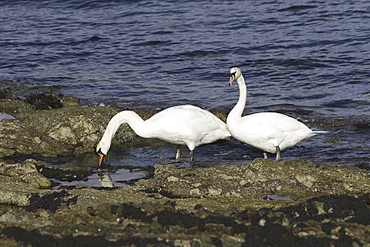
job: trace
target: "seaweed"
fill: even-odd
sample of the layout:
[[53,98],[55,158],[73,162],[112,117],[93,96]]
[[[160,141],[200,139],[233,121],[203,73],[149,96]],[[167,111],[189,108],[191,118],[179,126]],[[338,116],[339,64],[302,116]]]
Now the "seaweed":
[[46,110],[62,108],[63,106],[61,100],[63,96],[62,94],[57,95],[51,92],[43,92],[39,93],[34,93],[29,95],[25,97],[25,102],[31,104],[35,106],[37,110]]
[[0,99],[5,99],[10,98],[11,94],[11,92],[10,88],[3,88],[5,89],[0,89]]

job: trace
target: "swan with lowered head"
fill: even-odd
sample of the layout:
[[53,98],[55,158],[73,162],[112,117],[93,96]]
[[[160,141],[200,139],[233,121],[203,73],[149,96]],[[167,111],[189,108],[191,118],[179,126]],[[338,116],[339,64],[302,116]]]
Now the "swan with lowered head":
[[313,131],[307,127],[307,126],[293,118],[276,112],[268,112],[256,113],[242,117],[242,114],[246,104],[247,90],[243,75],[238,67],[233,67],[230,71],[231,78],[230,76],[229,86],[236,79],[239,87],[240,93],[238,102],[228,115],[227,120],[227,126],[233,137],[239,140],[257,148],[263,150],[264,158],[267,159],[267,152],[272,153],[276,153],[276,160],[280,160],[280,151],[284,149],[292,146],[305,139],[321,133],[326,133],[326,131]]
[[[102,138],[96,148],[99,158],[99,164],[100,166],[111,145],[111,141],[118,128],[121,124],[126,123],[130,126],[137,135],[144,138],[155,138],[163,140],[173,144],[182,145],[186,145],[190,151],[190,160],[193,161],[194,157],[193,151],[197,146],[214,142],[220,139],[224,139],[231,136],[225,123],[208,111],[202,109],[191,105],[181,105],[168,108],[154,115],[150,118],[144,121],[139,115],[132,111],[123,111],[118,113],[110,120]],[[178,146],[176,156],[177,160],[180,156],[180,149]]]

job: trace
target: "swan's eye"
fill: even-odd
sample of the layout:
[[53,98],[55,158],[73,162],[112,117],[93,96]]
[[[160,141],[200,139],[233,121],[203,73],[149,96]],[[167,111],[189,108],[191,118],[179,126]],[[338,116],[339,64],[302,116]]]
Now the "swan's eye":
[[231,72],[230,75],[231,76],[235,77],[236,76],[236,72]]

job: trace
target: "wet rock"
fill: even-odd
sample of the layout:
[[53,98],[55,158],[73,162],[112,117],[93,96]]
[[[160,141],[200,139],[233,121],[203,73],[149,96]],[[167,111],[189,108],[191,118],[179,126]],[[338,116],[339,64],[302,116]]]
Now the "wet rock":
[[35,212],[40,209],[44,209],[49,210],[54,213],[56,212],[58,208],[62,205],[68,206],[73,203],[76,203],[77,197],[77,196],[71,198],[65,199],[66,196],[67,198],[70,194],[64,190],[60,191],[57,191],[41,196],[39,194],[35,193],[29,198],[29,204],[23,208],[30,212]]
[[28,112],[30,113],[35,110],[35,107],[33,105],[29,104],[26,103],[20,100],[16,100],[7,98],[8,99],[1,99],[0,102],[0,111],[14,116],[22,113],[26,113]]
[[256,159],[252,163],[248,163],[242,166],[228,165],[224,165],[212,168],[196,169],[189,168],[183,169],[176,169],[174,165],[155,165],[154,176],[152,179],[141,180],[136,183],[137,186],[157,192],[164,196],[174,198],[206,198],[223,197],[246,198],[253,200],[258,200],[267,195],[273,195],[281,197],[291,196],[289,197],[296,201],[303,200],[313,196],[329,194],[359,194],[370,191],[370,174],[366,171],[360,169],[337,165],[333,165],[317,162],[307,161],[300,159],[292,159],[279,162],[272,160]]
[[[12,119],[0,121],[0,157],[9,157],[0,161],[0,246],[49,246],[51,242],[59,246],[70,245],[87,246],[287,246],[366,246],[370,241],[369,227],[370,217],[370,176],[368,171],[353,167],[294,159],[279,161],[258,159],[240,166],[230,164],[201,169],[191,168],[177,169],[175,165],[154,165],[154,175],[148,179],[142,179],[129,187],[99,189],[81,186],[65,189],[39,189],[50,186],[50,181],[44,177],[66,181],[81,180],[93,171],[74,171],[53,167],[44,162],[28,159],[20,163],[9,159],[25,155],[38,154],[42,156],[77,155],[86,152],[92,152],[100,139],[109,120],[118,111],[109,107],[81,107],[75,104],[67,104],[62,108],[51,110],[36,110],[34,106],[15,100],[7,99],[0,101],[0,110],[18,118],[19,122]],[[112,145],[119,147],[127,142],[143,141],[126,125],[122,125]],[[146,120],[156,112],[148,110],[139,114]]]
[[39,162],[36,166],[38,171],[44,176],[48,178],[53,179],[54,185],[59,183],[56,181],[66,181],[70,182],[75,181],[81,181],[85,179],[90,175],[93,174],[93,170],[74,170],[70,168],[58,167],[51,166],[44,162]]
[[12,120],[4,120],[0,122],[0,137],[2,141],[0,143],[0,157],[10,156],[17,153],[25,154],[36,153],[40,152],[49,146],[45,143],[29,129],[19,123]]
[[75,154],[93,151],[93,148],[97,143],[99,139],[103,121],[107,118],[104,113],[112,112],[113,109],[107,108],[82,108],[79,106],[69,106],[52,111],[38,111],[31,115],[22,115],[19,119],[24,124],[37,133],[44,142],[50,144],[51,150],[46,148],[42,153],[52,154],[75,153]]
[[2,99],[9,98],[11,94],[11,89],[9,88],[3,88],[5,89],[0,89],[0,99]]
[[[171,246],[178,244],[192,244],[200,246],[343,246],[365,246],[370,240],[370,235],[368,229],[370,195],[366,194],[360,197],[334,195],[315,197],[296,205],[274,209],[270,208],[233,210],[227,214],[220,212],[213,212],[200,205],[188,210],[179,209],[176,203],[169,201],[163,203],[153,202],[140,203],[126,202],[115,204],[105,203],[76,212],[65,205],[57,208],[54,212],[37,209],[33,215],[26,211],[14,210],[10,213],[5,212],[0,217],[0,222],[13,222],[10,226],[1,228],[1,234],[8,239],[12,238],[21,244],[34,246],[46,241],[65,245],[71,242],[83,245],[87,243],[91,246],[98,246],[102,243],[111,246],[146,246],[167,244]],[[59,201],[65,200],[69,193],[68,192],[54,193]],[[94,242],[81,237],[88,236]],[[17,221],[21,214],[24,220]],[[37,220],[37,225],[31,225]]]
[[38,172],[36,166],[41,164],[44,162],[37,161],[32,159],[28,159],[22,163],[14,163],[0,162],[0,204],[6,204],[13,205],[24,206],[29,204],[29,200],[32,196],[32,194],[37,193],[46,194],[49,192],[46,190],[40,190],[40,188],[50,188],[51,184],[50,180]]
[[33,93],[27,96],[26,95],[25,102],[34,105],[37,110],[46,109],[55,109],[63,107],[61,100],[63,96],[64,95],[57,95],[51,92],[44,92],[40,93]]
[[[7,241],[12,239],[25,245],[39,245],[39,241],[58,242],[61,246],[70,242],[94,244],[90,240],[95,238],[97,244],[125,246],[126,242],[133,246],[167,245],[186,244],[205,246],[316,246],[337,246],[344,243],[350,246],[364,246],[370,241],[368,225],[370,214],[369,174],[364,170],[295,159],[278,162],[260,159],[253,162],[241,166],[227,165],[211,168],[196,169],[192,168],[176,169],[174,165],[155,166],[154,178],[140,180],[133,186],[119,188],[101,189],[83,187],[67,190],[55,190],[41,191],[31,186],[23,197],[27,202],[22,209],[0,211],[0,227],[1,235]],[[198,189],[198,195],[190,193],[194,188]],[[265,197],[266,193],[285,196],[273,196]],[[25,167],[26,172],[34,169]],[[281,189],[273,190],[277,185]],[[88,240],[83,236],[90,236]]]
[[[82,108],[79,106],[70,106],[52,111],[42,110],[44,111],[25,111],[19,110],[15,105],[20,106],[22,110],[23,103],[14,104],[13,102],[9,105],[8,112],[12,112],[20,122],[8,121],[0,121],[1,127],[0,134],[4,142],[0,144],[0,155],[7,156],[17,153],[25,154],[34,153],[40,153],[44,155],[53,156],[59,154],[72,153],[91,152],[104,131],[103,126],[107,123],[107,119],[113,114],[114,110],[109,108]],[[104,113],[107,113],[107,117]]]
[[[0,157],[10,156],[16,154],[26,154],[37,153],[46,156],[53,156],[69,154],[79,155],[80,153],[92,152],[102,136],[109,121],[118,111],[110,107],[84,107],[74,104],[69,104],[62,108],[51,110],[37,110],[32,106],[21,101],[15,100],[0,101],[0,109],[7,114],[11,114],[19,120],[17,122],[9,120],[0,121],[0,137],[5,141],[0,144]],[[130,128],[127,124],[123,124],[118,131],[112,142],[113,146],[118,147],[128,142],[140,139]],[[155,111],[140,112],[141,117],[146,119],[153,115]]]
[[37,188],[47,188],[51,186],[51,183],[49,179],[40,174],[36,168],[36,165],[43,162],[38,162],[32,159],[28,159],[22,163],[15,163],[9,164],[4,162],[0,162],[0,174],[6,176],[14,178],[17,178],[17,180],[31,185]]
[[0,204],[5,204],[23,206],[28,204],[31,193],[35,192],[35,187],[29,184],[20,181],[16,178],[12,178],[7,176],[0,175]]

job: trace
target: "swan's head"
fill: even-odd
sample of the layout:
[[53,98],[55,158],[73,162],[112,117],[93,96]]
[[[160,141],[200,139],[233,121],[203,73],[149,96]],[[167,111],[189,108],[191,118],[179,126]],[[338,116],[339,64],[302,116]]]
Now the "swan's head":
[[230,76],[229,85],[232,85],[232,82],[236,79],[237,79],[241,76],[241,72],[240,68],[236,67],[234,67],[230,69]]
[[102,164],[108,150],[102,146],[105,146],[103,145],[100,142],[96,148],[96,153],[98,154],[99,158],[99,167]]

